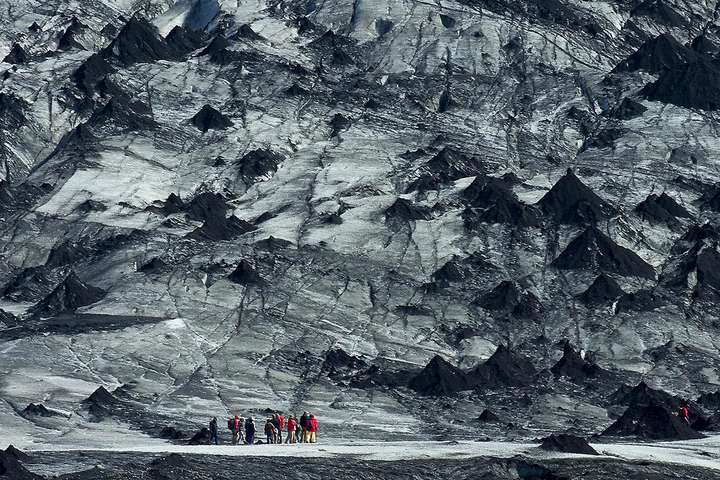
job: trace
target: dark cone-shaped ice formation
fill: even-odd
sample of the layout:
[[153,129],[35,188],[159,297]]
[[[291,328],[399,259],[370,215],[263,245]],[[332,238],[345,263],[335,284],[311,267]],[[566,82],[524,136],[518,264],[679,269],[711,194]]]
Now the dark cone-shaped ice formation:
[[478,417],[478,420],[482,422],[489,423],[496,423],[501,421],[500,417],[489,409],[485,409]]
[[541,222],[539,212],[534,207],[521,203],[505,182],[499,179],[487,179],[479,176],[463,193],[463,199],[469,207],[464,214],[465,225],[471,228],[476,223],[498,223],[524,227],[538,226]]
[[615,313],[617,314],[625,312],[639,312],[650,311],[660,307],[666,304],[665,298],[654,290],[648,289],[642,289],[635,292],[627,293],[621,296],[615,304]]
[[538,298],[532,293],[520,287],[517,283],[505,280],[499,284],[489,292],[476,299],[473,303],[485,309],[502,314],[510,314],[518,318],[522,318],[533,319],[541,316],[543,309],[542,305]]
[[655,269],[632,251],[617,244],[595,227],[588,227],[585,231],[571,242],[565,249],[551,264],[557,268],[567,270],[581,270],[597,268],[602,271],[625,276],[631,276],[651,279],[655,278]]
[[720,410],[720,390],[716,391],[717,392],[704,393],[699,396],[697,403],[708,409],[716,410]]
[[661,195],[653,194],[649,195],[645,200],[636,206],[635,211],[640,215],[642,219],[660,223],[664,223],[670,225],[677,225],[679,218],[692,218],[691,214],[685,208],[680,205],[664,191]]
[[672,412],[664,405],[653,400],[645,404],[631,404],[623,415],[603,432],[603,436],[636,436],[643,439],[658,440],[683,440],[703,438],[703,435],[698,432]]
[[59,285],[46,297],[33,308],[33,312],[35,316],[50,316],[62,313],[74,312],[78,308],[96,303],[104,297],[106,292],[99,288],[86,284],[79,279],[75,273],[71,271],[64,281]]
[[615,280],[603,273],[602,272],[594,281],[583,293],[579,295],[579,299],[587,306],[595,306],[607,304],[616,300],[625,293]]
[[543,212],[557,222],[570,224],[594,222],[613,215],[617,212],[612,206],[597,195],[578,178],[570,168],[566,173],[539,201],[538,205]]
[[201,32],[179,26],[175,26],[168,34],[165,39],[169,47],[176,52],[183,54],[187,54],[201,47],[205,39],[203,33]]
[[640,103],[636,101],[626,97],[619,103],[610,110],[609,115],[611,117],[620,120],[629,120],[643,115],[648,109]]
[[533,381],[536,370],[529,360],[513,352],[503,345],[500,345],[495,352],[488,360],[471,370],[467,375],[471,384],[479,388],[492,388],[506,386],[519,386],[530,385]]
[[247,183],[253,182],[261,179],[263,180],[269,178],[277,171],[279,166],[284,161],[284,156],[269,149],[255,149],[243,155],[239,162],[240,170],[239,168],[241,178]]
[[676,67],[661,74],[657,81],[645,87],[641,92],[647,99],[693,109],[710,110],[720,110],[720,66],[706,59],[698,61]]
[[607,376],[608,372],[597,365],[588,361],[584,358],[571,346],[569,342],[565,343],[563,356],[551,369],[552,373],[557,377],[565,377],[574,382],[580,383],[603,376]]
[[449,363],[440,356],[436,355],[421,372],[411,379],[409,383],[409,387],[422,395],[431,396],[436,396],[451,395],[461,391],[470,389],[471,387],[468,382],[465,372],[454,366]]
[[647,41],[635,52],[617,66],[613,71],[615,72],[643,70],[652,73],[656,74],[664,72],[673,68],[697,61],[699,57],[697,53],[691,49],[681,44],[670,34],[664,34]]
[[126,66],[138,63],[149,63],[161,60],[177,59],[179,56],[159,34],[156,27],[140,16],[133,16],[123,27],[113,41],[100,52],[103,57],[109,59],[113,59]]
[[32,416],[49,417],[62,415],[58,412],[47,409],[42,403],[30,403],[23,411],[23,416]]
[[17,43],[12,45],[9,53],[4,57],[2,61],[6,63],[13,64],[23,64],[28,63],[29,57],[25,50]]
[[431,209],[425,206],[415,204],[411,201],[403,198],[398,198],[394,203],[385,210],[385,216],[387,220],[411,221],[422,220],[429,220],[431,217]]
[[75,83],[81,90],[87,94],[92,95],[100,81],[110,74],[116,71],[100,54],[94,54],[89,57],[73,72],[72,77]]
[[32,473],[21,464],[18,458],[13,453],[13,451],[8,452],[7,450],[0,450],[0,478],[10,480],[42,480],[43,477]]
[[540,448],[547,451],[588,455],[600,455],[595,449],[591,447],[585,439],[574,435],[564,434],[553,434],[543,439]]
[[227,117],[211,106],[206,104],[202,108],[200,111],[191,118],[191,123],[199,130],[205,134],[208,130],[223,130],[233,125],[232,121]]
[[253,285],[262,284],[263,280],[252,265],[246,260],[242,259],[232,273],[227,277],[231,281],[243,285]]
[[349,354],[340,348],[335,348],[326,352],[321,371],[330,377],[345,377],[368,367],[368,364],[360,358]]

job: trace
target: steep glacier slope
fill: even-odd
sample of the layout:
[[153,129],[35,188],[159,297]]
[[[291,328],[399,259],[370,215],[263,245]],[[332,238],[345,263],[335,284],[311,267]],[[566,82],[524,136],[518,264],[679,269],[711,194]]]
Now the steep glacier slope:
[[[40,16],[26,2],[8,3],[2,47],[2,182],[0,189],[3,300],[0,397],[14,433],[81,443],[111,421],[157,434],[165,424],[193,428],[208,415],[272,409],[317,412],[332,435],[411,436],[430,421],[439,435],[469,435],[481,428],[474,420],[486,406],[505,410],[510,426],[487,427],[495,434],[526,435],[531,431],[572,428],[585,433],[603,431],[618,413],[607,397],[624,382],[635,383],[641,378],[689,399],[718,388],[717,248],[716,125],[712,102],[717,71],[716,2],[416,1],[182,1],[173,4],[108,2],[52,7]],[[469,371],[470,379],[441,399],[416,394],[408,381],[417,374],[443,377],[449,368],[424,367],[436,354]],[[588,382],[570,381],[547,370],[561,358],[566,340],[613,375]],[[116,390],[96,416],[83,401],[100,385]],[[22,411],[29,402],[40,402],[73,415],[37,418]],[[519,371],[527,381],[508,381]]]

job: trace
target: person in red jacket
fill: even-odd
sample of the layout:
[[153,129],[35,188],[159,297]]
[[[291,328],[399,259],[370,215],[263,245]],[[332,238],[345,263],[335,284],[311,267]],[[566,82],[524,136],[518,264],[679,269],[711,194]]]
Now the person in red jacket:
[[312,413],[309,417],[307,425],[307,430],[306,434],[307,436],[306,443],[316,443],[317,437],[318,425],[318,421]]
[[238,445],[240,438],[240,429],[241,427],[238,415],[236,415],[231,419],[231,423],[228,425],[232,425],[232,445]]
[[683,403],[681,406],[678,414],[681,420],[688,424],[690,423],[690,419],[689,418],[690,416],[689,409],[686,404]]
[[297,421],[293,415],[288,417],[287,426],[287,437],[285,443],[289,443],[294,444],[296,443],[296,431],[298,427]]
[[276,418],[278,425],[277,443],[282,445],[282,432],[284,431],[286,423],[286,420],[283,415],[279,413],[280,414],[277,414]]

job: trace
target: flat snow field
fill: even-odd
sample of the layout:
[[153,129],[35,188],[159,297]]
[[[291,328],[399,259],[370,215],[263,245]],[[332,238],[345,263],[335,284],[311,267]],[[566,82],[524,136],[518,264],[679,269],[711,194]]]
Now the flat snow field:
[[[595,457],[541,451],[535,443],[487,442],[460,441],[440,442],[381,442],[323,443],[313,444],[236,446],[228,445],[213,446],[163,445],[140,445],[128,447],[89,449],[93,451],[151,453],[172,453],[233,456],[291,457],[301,455],[305,458],[329,458],[346,456],[369,461],[386,461],[428,459],[464,459],[476,457],[508,458],[520,454],[531,458],[544,459],[576,457],[635,461],[641,460],[659,463],[679,464],[720,470],[720,434],[699,440],[676,442],[642,443],[597,443],[592,445],[603,456]],[[89,451],[87,448],[43,448],[28,451]]]

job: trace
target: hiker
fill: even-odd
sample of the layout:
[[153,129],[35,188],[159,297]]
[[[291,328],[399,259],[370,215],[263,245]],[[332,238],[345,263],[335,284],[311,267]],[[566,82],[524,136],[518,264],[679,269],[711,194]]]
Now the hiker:
[[238,426],[238,444],[244,444],[245,442],[245,434],[244,430],[245,420],[242,416],[239,417]]
[[689,418],[690,414],[688,406],[684,403],[682,403],[680,409],[678,413],[678,415],[685,423],[690,424],[690,422]]
[[278,445],[283,443],[282,438],[282,433],[285,428],[286,421],[282,413],[278,413],[276,416],[277,424],[277,441]]
[[212,444],[218,445],[218,431],[217,418],[213,417],[209,423],[210,438],[209,443]]
[[307,422],[307,440],[305,440],[305,443],[315,443],[317,440],[318,422],[314,415],[310,415]]
[[245,426],[245,440],[248,445],[254,445],[254,438],[256,430],[253,418],[249,417],[246,421]]
[[228,424],[228,426],[232,433],[232,444],[237,445],[239,441],[241,424],[240,424],[238,415],[235,415],[234,418],[231,418]]
[[268,418],[266,422],[264,429],[266,436],[267,440],[267,444],[270,444],[275,443],[276,433],[276,428],[273,423],[272,419]]
[[279,424],[278,414],[272,414],[270,420],[275,429],[275,438],[274,436],[275,442],[272,443],[277,443],[278,432],[280,428],[280,422]]
[[293,415],[293,419],[295,424],[295,432],[294,439],[296,443],[301,443],[302,441],[302,430],[299,422],[299,418],[297,415]]
[[304,412],[300,419],[299,423],[301,431],[300,432],[300,437],[299,441],[303,443],[305,443],[306,431],[308,419],[308,412]]
[[285,441],[286,445],[287,443],[296,444],[296,437],[295,433],[298,426],[294,415],[290,415],[288,419],[287,424],[287,436]]

